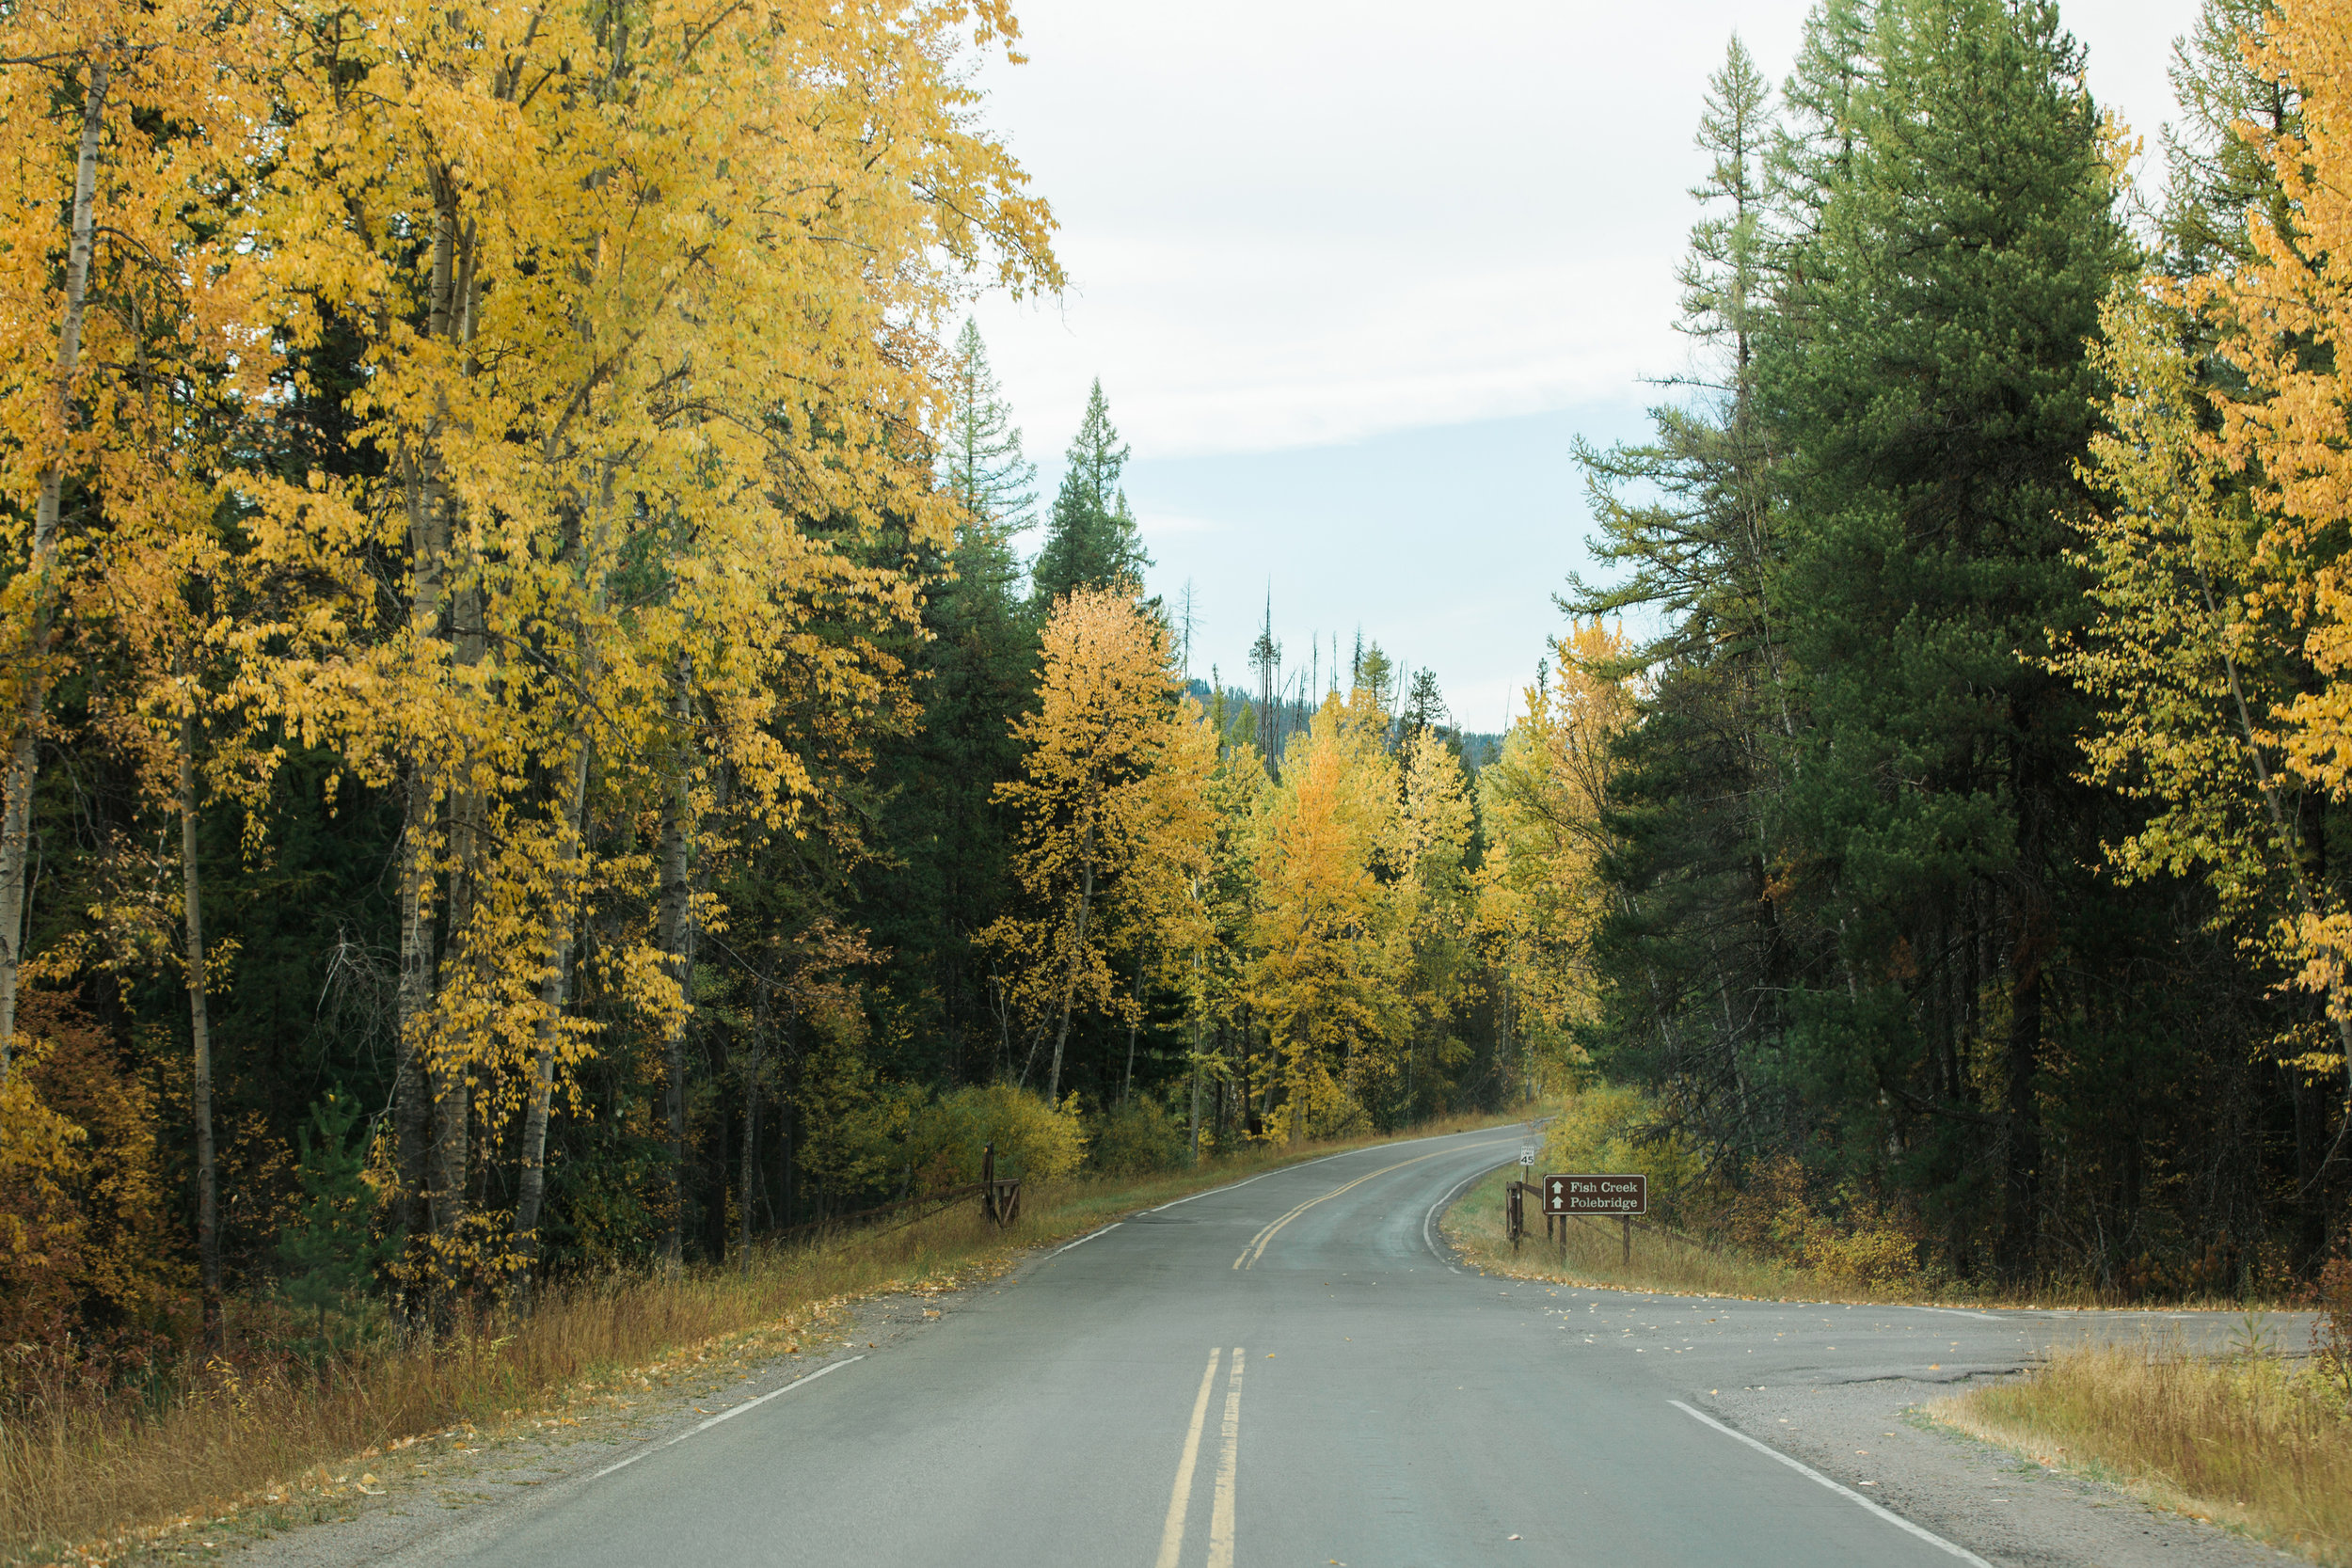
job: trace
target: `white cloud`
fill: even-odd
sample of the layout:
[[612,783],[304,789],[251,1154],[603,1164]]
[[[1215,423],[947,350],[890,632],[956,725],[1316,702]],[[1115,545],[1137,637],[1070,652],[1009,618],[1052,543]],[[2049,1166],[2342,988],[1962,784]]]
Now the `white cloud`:
[[[1138,460],[1130,483],[1164,594],[1196,581],[1205,653],[1233,668],[1270,588],[1283,636],[1358,626],[1439,677],[1467,724],[1498,724],[1558,623],[1549,595],[1581,561],[1585,521],[1567,449],[1572,434],[1632,435],[1656,390],[1641,381],[1684,369],[1673,273],[1694,213],[1686,192],[1704,170],[1692,141],[1704,85],[1736,25],[1773,83],[1789,68],[1806,0],[1689,0],[1649,7],[1597,0],[1490,0],[1449,8],[1392,0],[1193,0],[1182,8],[1095,0],[1026,0],[1020,8],[1031,65],[983,69],[987,121],[1004,133],[1063,222],[1057,248],[1075,281],[1058,303],[983,302],[977,316],[1032,451],[1052,470],[1098,374]],[[2164,63],[2197,0],[2066,0],[2066,19],[2089,45],[2092,88],[2151,138],[2171,107]]]

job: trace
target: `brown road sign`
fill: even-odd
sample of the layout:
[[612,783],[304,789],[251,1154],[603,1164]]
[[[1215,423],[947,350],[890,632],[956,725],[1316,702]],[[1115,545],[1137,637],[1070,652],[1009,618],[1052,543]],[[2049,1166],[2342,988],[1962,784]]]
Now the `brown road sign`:
[[1543,1179],[1544,1211],[1547,1214],[1645,1215],[1647,1212],[1647,1177],[1642,1174],[1549,1174]]

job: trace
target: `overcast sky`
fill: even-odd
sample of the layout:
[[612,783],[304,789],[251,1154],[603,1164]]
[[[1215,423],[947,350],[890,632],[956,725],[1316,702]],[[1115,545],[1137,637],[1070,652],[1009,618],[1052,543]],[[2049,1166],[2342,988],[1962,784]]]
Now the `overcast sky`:
[[[1550,596],[1583,562],[1589,525],[1569,446],[1640,436],[1653,379],[1683,367],[1672,276],[1695,210],[1686,194],[1704,167],[1691,142],[1706,81],[1736,28],[1772,82],[1786,76],[1807,7],[1800,0],[1642,5],[1491,0],[1444,8],[1374,0],[1199,0],[1179,8],[1105,0],[1029,0],[1018,5],[1028,64],[986,67],[987,114],[1055,208],[1072,288],[1057,302],[982,301],[976,313],[1048,497],[1092,377],[1101,376],[1115,421],[1135,450],[1126,485],[1156,564],[1150,587],[1173,600],[1193,583],[1198,674],[1214,662],[1236,680],[1268,592],[1288,663],[1305,664],[1310,638],[1365,634],[1411,665],[1435,669],[1461,723],[1496,730],[1559,623]],[[2164,66],[2196,0],[2074,0],[2063,15],[2089,51],[2091,89],[2149,139],[2174,111]]]

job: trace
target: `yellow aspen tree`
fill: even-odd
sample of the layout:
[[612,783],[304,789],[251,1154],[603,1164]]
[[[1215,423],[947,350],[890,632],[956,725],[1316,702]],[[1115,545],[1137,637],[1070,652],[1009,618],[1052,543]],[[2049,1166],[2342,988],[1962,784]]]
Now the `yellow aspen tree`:
[[[254,23],[238,10],[163,0],[153,5],[39,3],[12,9],[0,58],[0,154],[9,198],[0,208],[0,522],[9,566],[0,595],[0,1082],[8,1074],[25,928],[28,853],[47,701],[62,672],[61,614],[85,571],[95,529],[168,528],[180,487],[168,482],[170,447],[157,438],[156,405],[186,371],[230,382],[251,376],[262,356],[243,309],[239,228],[220,222],[219,196],[245,167],[266,111],[244,69]],[[77,489],[76,516],[63,515],[69,480]]]
[[1173,799],[1160,770],[1188,774],[1202,753],[1179,705],[1180,686],[1164,625],[1120,588],[1079,587],[1058,601],[1041,634],[1038,706],[1013,722],[1013,734],[1026,748],[1021,778],[997,785],[994,798],[1012,809],[1017,822],[1011,865],[1028,908],[1001,916],[977,939],[1005,956],[1013,996],[1035,1027],[1053,1029],[1046,1096],[1057,1100],[1072,1016],[1081,1006],[1123,1019],[1136,1003],[1113,972],[1103,906],[1124,894],[1126,879],[1198,830],[1205,838],[1206,816]]
[[[1168,718],[1152,768],[1134,862],[1107,912],[1114,940],[1128,948],[1128,961],[1138,981],[1147,971],[1162,985],[1182,990],[1189,985],[1193,967],[1211,939],[1212,908],[1207,897],[1218,813],[1214,793],[1217,763],[1217,739],[1197,701],[1182,698]],[[1135,1033],[1140,1023],[1139,1010],[1128,1016],[1129,1050],[1121,1099],[1132,1089]]]
[[[2255,78],[2292,84],[2300,91],[2300,123],[2289,131],[2246,122],[2239,130],[2268,162],[2282,201],[2258,204],[2246,213],[2250,257],[2189,282],[2185,299],[2202,312],[2219,356],[2244,376],[2244,392],[2217,392],[2217,439],[2173,439],[2151,454],[2128,454],[2111,442],[2099,454],[2106,467],[2172,466],[2187,483],[2186,495],[2163,506],[2198,564],[2221,566],[2202,552],[2226,547],[2235,521],[2216,504],[2212,459],[2243,481],[2256,525],[2242,605],[2191,603],[2201,622],[2187,657],[2203,665],[2203,691],[2237,680],[2228,711],[2262,701],[2245,687],[2245,639],[2281,628],[2317,678],[2274,695],[2267,711],[2241,716],[2233,736],[2225,725],[2210,763],[2252,780],[2264,811],[2246,839],[2269,840],[2257,857],[2286,874],[2297,900],[2291,913],[2299,984],[2327,997],[2338,1029],[2337,1051],[2306,1053],[2304,1068],[2345,1071],[2345,1118],[2328,1161],[2339,1157],[2352,1120],[2352,1018],[2344,977],[2352,944],[2352,912],[2311,885],[2268,770],[2274,748],[2280,772],[2341,802],[2352,789],[2352,564],[2345,534],[2352,516],[2352,5],[2345,0],[2288,0],[2241,42]],[[2134,354],[2134,336],[2125,321],[2115,353]],[[2161,376],[2163,366],[2141,352],[2137,367]]]
[[[2107,849],[2123,878],[2203,876],[2223,913],[2283,974],[2302,973],[2326,991],[2340,1052],[2352,1029],[2340,967],[2305,968],[2340,899],[2309,867],[2299,797],[2310,782],[2282,752],[2274,717],[2294,699],[2291,674],[2305,629],[2293,584],[2307,578],[2314,562],[2265,534],[2251,490],[2239,480],[2213,432],[2215,409],[2179,337],[2179,301],[2137,290],[2108,302],[2095,356],[2116,391],[2108,405],[2109,429],[2093,437],[2090,457],[2110,503],[2085,521],[2083,560],[2099,612],[2082,636],[2052,662],[2101,703],[2100,726],[2085,738],[2085,776],[2147,806],[2143,825]],[[2283,1054],[2323,1071],[2332,1060],[2309,1055],[2310,1042],[2286,1040]]]
[[1619,667],[1629,646],[1620,630],[1597,620],[1577,623],[1552,645],[1557,675],[1524,690],[1525,712],[1505,736],[1501,757],[1479,774],[1488,841],[1481,873],[1479,925],[1522,1005],[1551,1030],[1590,1015],[1597,1005],[1590,958],[1592,938],[1609,898],[1600,865],[1612,845],[1607,821],[1613,742],[1634,719],[1634,698],[1625,681],[1607,673]]
[[[218,710],[234,705],[216,672],[226,552],[214,522],[220,510],[212,485],[183,481],[171,532],[116,531],[92,543],[89,573],[72,602],[84,636],[103,635],[123,670],[114,677],[133,694],[132,705],[105,705],[93,716],[112,752],[129,763],[150,807],[172,821],[178,854],[180,920],[177,944],[158,930],[150,944],[132,932],[132,947],[177,948],[188,1003],[191,1050],[189,1093],[196,1195],[196,1235],[203,1331],[209,1341],[219,1333],[223,1284],[214,1117],[210,1000],[221,952],[207,947],[198,828],[210,770],[199,753]],[[202,431],[187,430],[183,452],[202,452],[215,446]],[[157,483],[169,490],[173,475],[158,472]]]
[[[1210,809],[1210,833],[1202,853],[1203,874],[1189,891],[1190,905],[1169,949],[1169,961],[1178,968],[1169,979],[1187,998],[1192,1037],[1188,1147],[1196,1163],[1200,1154],[1203,1093],[1214,1086],[1221,1094],[1236,1065],[1225,1041],[1248,1022],[1247,982],[1256,893],[1254,856],[1257,819],[1271,782],[1255,745],[1243,741],[1216,754],[1214,724],[1205,724],[1215,762],[1204,795]],[[1206,1036],[1212,1026],[1218,1032],[1215,1048]]]
[[1285,752],[1279,783],[1267,795],[1253,844],[1257,892],[1248,991],[1251,1007],[1266,1030],[1285,1100],[1277,1123],[1291,1143],[1307,1136],[1311,1119],[1341,1119],[1394,1069],[1390,1051],[1405,1027],[1393,933],[1398,906],[1384,880],[1395,863],[1398,792],[1395,765],[1379,743],[1386,718],[1364,691],[1350,701],[1332,694]]
[[1432,1086],[1423,1070],[1438,1082],[1470,1056],[1469,1046],[1453,1033],[1456,1011],[1471,993],[1477,898],[1469,859],[1473,831],[1473,809],[1463,768],[1432,725],[1412,727],[1399,745],[1397,767],[1400,794],[1394,856],[1395,940],[1401,944],[1395,966],[1403,979],[1411,1029],[1402,1061],[1407,1104],[1419,1089]]
[[[375,4],[315,14],[285,86],[290,123],[272,214],[278,310],[297,343],[316,343],[334,322],[365,324],[364,432],[392,461],[384,484],[250,481],[264,558],[400,562],[395,614],[353,608],[346,644],[282,663],[277,685],[291,725],[339,746],[366,782],[401,790],[399,1161],[412,1230],[429,1229],[441,1275],[478,1270],[495,1241],[507,1269],[532,1253],[548,1096],[593,1037],[563,1014],[579,897],[617,879],[641,895],[695,850],[707,807],[664,811],[675,842],[607,866],[585,831],[592,786],[614,803],[707,800],[714,777],[737,782],[735,808],[768,832],[794,832],[818,784],[774,732],[785,698],[815,691],[851,724],[882,704],[901,674],[873,637],[825,629],[912,621],[914,581],[876,543],[892,528],[944,544],[954,520],[923,459],[945,411],[934,330],[977,268],[1011,286],[1056,286],[1047,215],[1003,149],[973,131],[957,36],[1011,37],[1002,8],[760,4],[709,11],[663,2],[644,7],[429,13]],[[676,1040],[696,897],[660,899],[667,917],[638,923],[615,968],[653,1036]],[[523,1206],[502,1228],[469,1211],[473,1132],[520,1124]]]

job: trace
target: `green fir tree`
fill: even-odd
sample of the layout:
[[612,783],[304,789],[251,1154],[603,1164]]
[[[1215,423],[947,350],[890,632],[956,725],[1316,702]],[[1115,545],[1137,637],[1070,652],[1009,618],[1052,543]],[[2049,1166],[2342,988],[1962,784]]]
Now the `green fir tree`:
[[1031,569],[1035,601],[1048,607],[1078,586],[1105,586],[1125,580],[1140,590],[1145,570],[1152,563],[1140,542],[1136,522],[1120,482],[1131,451],[1111,422],[1099,377],[1092,385],[1081,425],[1068,451],[1065,471],[1051,511],[1046,538]]

